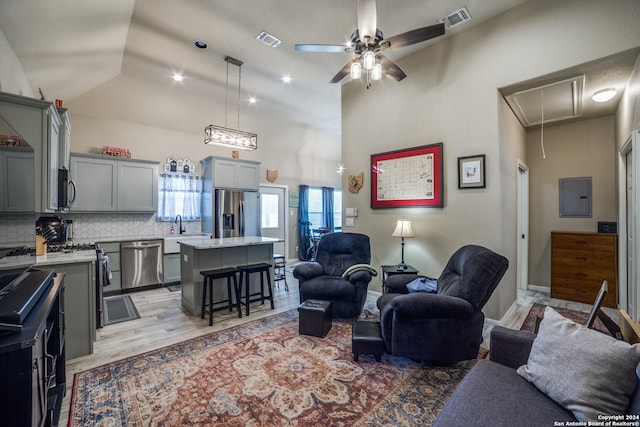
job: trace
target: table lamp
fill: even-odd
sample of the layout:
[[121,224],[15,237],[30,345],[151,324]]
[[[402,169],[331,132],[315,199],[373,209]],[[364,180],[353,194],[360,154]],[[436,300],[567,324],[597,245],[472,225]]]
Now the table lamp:
[[393,237],[401,237],[401,251],[402,257],[401,262],[396,266],[400,270],[407,270],[407,265],[404,261],[404,247],[405,243],[404,241],[405,237],[410,238],[414,237],[414,234],[412,230],[410,220],[401,219],[397,221],[396,227],[392,234]]

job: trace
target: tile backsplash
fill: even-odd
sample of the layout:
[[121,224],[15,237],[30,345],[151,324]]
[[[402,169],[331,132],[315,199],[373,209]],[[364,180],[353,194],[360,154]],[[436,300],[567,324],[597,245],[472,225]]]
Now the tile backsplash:
[[[74,233],[73,238],[74,243],[94,242],[107,237],[115,237],[128,236],[145,238],[169,235],[171,226],[175,228],[175,233],[179,234],[178,225],[172,222],[160,222],[155,220],[155,214],[143,213],[97,213],[93,214],[69,213],[64,213],[59,215],[66,220],[72,220]],[[35,222],[39,215],[35,214],[18,214],[16,215],[0,215],[0,247],[21,246],[33,246],[35,242]],[[201,232],[201,223],[197,222],[183,222],[183,226],[188,234],[196,234]]]
[[[73,221],[73,241],[77,243],[98,241],[102,238],[113,236],[149,237],[156,236],[169,235],[171,226],[173,226],[177,235],[179,231],[178,225],[173,222],[160,222],[155,220],[155,214],[141,213],[129,213],[125,214],[115,213],[77,214],[67,214],[61,215],[64,219]],[[189,234],[200,233],[201,227],[199,220],[198,222],[183,222],[183,227]]]

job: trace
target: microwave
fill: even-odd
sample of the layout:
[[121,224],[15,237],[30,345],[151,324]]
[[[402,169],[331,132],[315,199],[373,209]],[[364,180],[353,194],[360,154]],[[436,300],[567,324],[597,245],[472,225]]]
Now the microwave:
[[58,209],[69,209],[72,205],[75,200],[76,192],[76,188],[75,183],[69,176],[69,170],[65,168],[60,168],[62,169],[58,169]]

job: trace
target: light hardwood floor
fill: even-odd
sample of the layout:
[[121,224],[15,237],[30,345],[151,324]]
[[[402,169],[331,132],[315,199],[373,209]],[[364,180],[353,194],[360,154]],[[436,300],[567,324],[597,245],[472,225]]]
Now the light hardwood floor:
[[[63,404],[60,419],[60,425],[66,425],[67,421],[74,374],[108,363],[233,326],[296,308],[299,304],[298,284],[291,274],[292,266],[287,266],[288,293],[284,288],[284,283],[280,282],[279,287],[274,289],[274,301],[275,309],[271,310],[268,301],[263,305],[257,303],[251,304],[251,316],[239,319],[236,312],[220,311],[214,313],[214,324],[210,328],[207,318],[203,319],[193,316],[182,309],[180,292],[171,292],[166,288],[161,288],[129,293],[141,317],[140,319],[109,325],[98,330],[93,354],[73,359],[67,361],[67,391]],[[528,292],[519,292],[518,299],[500,321],[486,320],[485,325],[483,347],[488,347],[489,341],[488,336],[492,327],[497,324],[518,329],[524,321],[533,303],[538,302],[550,305],[570,308],[581,311],[588,311],[591,306],[550,299],[547,293]],[[375,302],[380,294],[375,292],[369,292],[365,309],[377,314]],[[611,310],[610,315],[615,314],[617,319],[617,313]]]

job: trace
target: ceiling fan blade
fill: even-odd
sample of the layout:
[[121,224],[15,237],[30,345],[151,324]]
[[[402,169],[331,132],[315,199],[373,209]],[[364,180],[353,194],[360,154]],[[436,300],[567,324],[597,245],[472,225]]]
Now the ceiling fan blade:
[[369,36],[371,42],[373,42],[376,34],[377,23],[376,0],[358,0],[357,18],[358,22],[358,29],[360,38],[364,43],[365,36]]
[[389,46],[391,48],[404,47],[418,43],[443,35],[445,32],[445,27],[444,23],[442,23],[413,30],[387,38],[385,41]]
[[337,83],[340,81],[350,73],[351,64],[357,60],[359,58],[354,58],[346,64],[333,78],[330,82],[331,83]]
[[343,45],[316,44],[295,44],[295,50],[298,51],[310,52],[331,53],[343,53],[346,51],[346,47]]
[[401,81],[407,76],[401,68],[393,61],[387,57],[381,54],[378,54],[377,57],[379,60],[382,67],[383,73],[385,75],[392,78],[397,81]]

